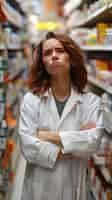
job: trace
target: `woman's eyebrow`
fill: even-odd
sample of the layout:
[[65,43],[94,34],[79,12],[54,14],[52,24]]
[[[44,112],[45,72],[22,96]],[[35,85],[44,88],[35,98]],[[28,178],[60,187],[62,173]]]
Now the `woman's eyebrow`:
[[43,49],[44,52],[47,51],[54,49],[58,49],[56,50],[60,49],[64,49],[63,50],[65,49],[62,47],[57,47],[51,48],[53,47],[49,48],[49,47],[45,49]]

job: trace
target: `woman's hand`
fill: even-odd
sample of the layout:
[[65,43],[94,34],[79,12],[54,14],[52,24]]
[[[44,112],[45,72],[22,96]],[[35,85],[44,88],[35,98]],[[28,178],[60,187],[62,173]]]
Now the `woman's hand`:
[[[38,131],[38,135],[37,136],[40,140],[44,141],[48,141],[55,144],[60,145],[61,148],[62,146],[59,135],[58,136],[58,132],[57,134],[50,131],[51,130],[45,129],[41,129]],[[76,159],[81,159],[81,158],[70,153],[64,154],[62,152],[60,148],[60,151],[58,155],[57,160],[61,160]]]
[[61,145],[61,140],[59,134],[56,132],[54,133],[47,129],[40,129],[38,132],[38,133],[37,137],[41,140],[46,141],[48,141],[55,144],[60,145]]
[[71,159],[69,160],[74,159],[79,159],[77,160],[82,159],[78,156],[76,156],[70,153],[65,154],[64,155],[60,149],[60,151],[58,155],[57,160],[66,160]]
[[[47,141],[48,141],[55,144],[62,146],[61,140],[59,135],[58,132],[52,133],[54,132],[52,132],[48,129],[39,129],[38,131],[38,135],[37,136],[40,140]],[[80,130],[85,130],[93,128],[96,128],[96,123],[94,122],[90,122],[82,126]]]
[[58,155],[57,160],[63,160],[74,159],[74,156],[71,154],[63,154],[61,151],[61,149]]
[[96,123],[91,121],[91,122],[88,123],[82,126],[80,130],[85,130],[93,128],[96,128]]
[[40,129],[38,132],[38,138],[44,141],[48,141],[49,139],[49,132],[51,131],[47,130]]

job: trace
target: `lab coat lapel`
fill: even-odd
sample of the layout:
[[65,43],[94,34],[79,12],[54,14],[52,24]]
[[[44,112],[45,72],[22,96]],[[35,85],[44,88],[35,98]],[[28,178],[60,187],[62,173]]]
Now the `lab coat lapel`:
[[49,106],[49,111],[52,115],[55,129],[57,129],[58,124],[60,120],[60,119],[57,109],[54,97],[53,96],[51,88],[49,90],[45,92],[42,96],[42,99],[47,99],[49,103],[48,102]]
[[60,127],[63,121],[66,117],[71,111],[74,107],[76,107],[78,103],[82,102],[82,96],[76,92],[75,92],[73,88],[71,90],[71,94],[64,108],[63,113],[59,121],[58,128]]
[[59,123],[60,119],[56,105],[55,100],[53,96],[49,97],[52,99],[51,102],[51,111],[53,115],[53,118],[55,123]]

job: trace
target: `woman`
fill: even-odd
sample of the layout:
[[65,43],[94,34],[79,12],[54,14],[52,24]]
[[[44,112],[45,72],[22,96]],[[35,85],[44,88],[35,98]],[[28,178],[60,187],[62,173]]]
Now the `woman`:
[[102,119],[101,102],[100,98],[90,93],[83,92],[87,82],[87,74],[83,57],[80,49],[68,35],[52,33],[51,32],[47,34],[45,39],[38,44],[35,53],[35,58],[33,66],[32,66],[29,78],[29,85],[30,91],[25,96],[21,107],[20,118],[19,133],[21,141],[21,148],[24,156],[27,161],[27,164],[23,189],[22,200],[87,200],[86,191],[86,177],[87,161],[89,156],[96,152],[101,141],[102,129]]

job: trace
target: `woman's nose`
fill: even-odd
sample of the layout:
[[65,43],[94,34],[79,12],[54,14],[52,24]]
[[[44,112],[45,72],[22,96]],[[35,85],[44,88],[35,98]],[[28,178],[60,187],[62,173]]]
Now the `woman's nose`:
[[57,54],[55,50],[52,52],[52,58],[57,58]]

